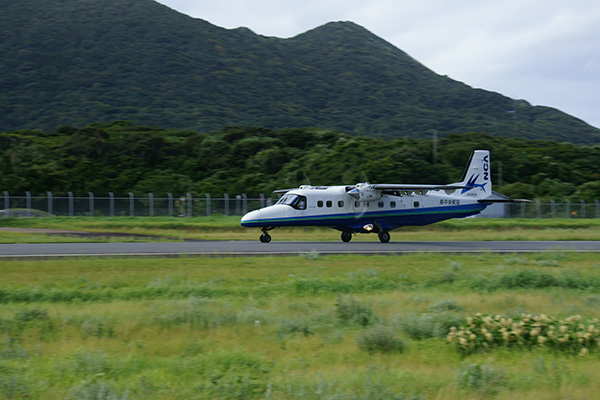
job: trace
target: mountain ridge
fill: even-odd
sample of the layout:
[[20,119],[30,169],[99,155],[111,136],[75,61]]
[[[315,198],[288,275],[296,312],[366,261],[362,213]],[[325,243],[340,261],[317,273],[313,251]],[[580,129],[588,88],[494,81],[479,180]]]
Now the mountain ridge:
[[492,92],[472,88],[465,84],[437,74],[401,50],[356,23],[345,21],[331,22],[287,39],[258,35],[246,28],[225,29],[198,18],[186,16],[152,0],[24,0],[0,4],[0,87],[0,130],[37,129],[53,130],[62,125],[82,126],[98,121],[130,120],[135,123],[204,132],[216,130],[228,125],[263,126],[272,129],[313,126],[355,134],[385,137],[430,137],[435,129],[441,137],[453,133],[484,132],[492,135],[547,139],[584,144],[600,144],[600,130],[553,108],[536,106]]

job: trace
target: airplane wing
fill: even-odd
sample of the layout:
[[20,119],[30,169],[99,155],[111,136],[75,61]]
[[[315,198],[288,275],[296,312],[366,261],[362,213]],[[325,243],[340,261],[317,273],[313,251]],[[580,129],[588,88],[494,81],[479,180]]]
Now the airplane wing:
[[413,184],[372,184],[373,189],[384,190],[404,190],[408,191],[429,190],[453,190],[469,188],[472,186],[448,185],[435,185]]
[[383,190],[395,190],[403,192],[406,194],[414,193],[423,194],[428,191],[435,190],[444,190],[447,194],[451,194],[454,190],[461,189],[470,188],[470,186],[452,185],[436,185],[414,184],[374,184],[372,189]]

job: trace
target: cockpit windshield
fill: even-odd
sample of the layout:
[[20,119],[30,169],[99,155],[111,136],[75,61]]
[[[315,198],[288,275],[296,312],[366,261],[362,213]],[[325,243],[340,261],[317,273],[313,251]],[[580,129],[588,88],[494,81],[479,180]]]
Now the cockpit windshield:
[[295,194],[286,194],[280,198],[277,202],[276,204],[287,205],[288,205],[294,208],[303,210],[306,209],[306,197]]
[[299,196],[300,195],[290,194],[286,194],[280,198],[277,202],[276,204],[291,205],[293,206],[298,200]]

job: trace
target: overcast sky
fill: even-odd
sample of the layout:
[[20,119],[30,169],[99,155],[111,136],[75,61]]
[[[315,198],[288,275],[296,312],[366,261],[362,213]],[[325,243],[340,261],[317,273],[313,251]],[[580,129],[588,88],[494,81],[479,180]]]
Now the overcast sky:
[[542,105],[557,108],[600,128],[600,1],[586,0],[411,0],[215,0],[157,0],[173,9],[225,28],[246,27],[261,35],[289,38],[331,21],[353,21],[404,51],[435,72],[475,87],[498,92],[509,97],[526,100],[534,105]]

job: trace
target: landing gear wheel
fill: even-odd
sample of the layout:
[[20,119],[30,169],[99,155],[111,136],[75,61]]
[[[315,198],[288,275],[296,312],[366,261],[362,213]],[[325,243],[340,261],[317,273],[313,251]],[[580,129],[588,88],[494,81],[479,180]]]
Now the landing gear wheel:
[[387,243],[389,242],[391,237],[388,231],[383,231],[377,234],[381,243]]
[[352,238],[352,233],[350,232],[342,232],[341,236],[341,240],[344,242],[350,242]]
[[263,243],[268,243],[270,242],[272,238],[271,237],[268,233],[264,232],[260,237],[260,242]]

